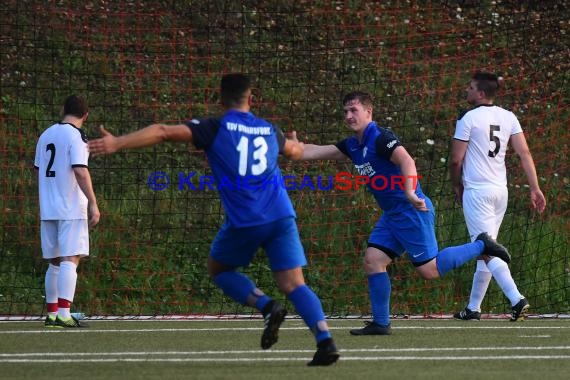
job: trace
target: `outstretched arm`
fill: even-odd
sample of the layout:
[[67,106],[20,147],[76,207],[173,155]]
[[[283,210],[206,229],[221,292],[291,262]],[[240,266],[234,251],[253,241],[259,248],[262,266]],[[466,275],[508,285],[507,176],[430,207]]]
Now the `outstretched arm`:
[[94,155],[110,154],[123,149],[128,149],[155,145],[166,141],[179,142],[192,142],[192,133],[189,127],[184,124],[169,125],[165,124],[153,124],[140,130],[121,136],[114,136],[103,127],[101,125],[100,130],[102,137],[89,142],[89,150]]
[[540,213],[544,212],[546,205],[546,200],[539,186],[537,175],[534,162],[523,133],[517,133],[519,134],[512,135],[510,139],[512,145],[515,151],[520,158],[522,167],[525,172],[530,187],[531,205]]
[[[304,148],[302,156],[297,160],[334,160],[339,161],[349,159],[334,145],[326,145],[304,144]],[[291,140],[297,142],[298,142],[295,130],[291,134]]]

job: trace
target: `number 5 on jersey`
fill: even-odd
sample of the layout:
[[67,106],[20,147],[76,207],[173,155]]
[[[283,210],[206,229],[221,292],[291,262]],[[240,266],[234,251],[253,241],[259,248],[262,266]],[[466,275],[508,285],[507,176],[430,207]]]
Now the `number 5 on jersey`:
[[490,125],[490,141],[495,143],[495,149],[493,150],[489,150],[488,155],[490,157],[495,157],[498,153],[500,149],[500,141],[499,137],[495,135],[495,132],[499,132],[500,130],[500,126],[498,125]]

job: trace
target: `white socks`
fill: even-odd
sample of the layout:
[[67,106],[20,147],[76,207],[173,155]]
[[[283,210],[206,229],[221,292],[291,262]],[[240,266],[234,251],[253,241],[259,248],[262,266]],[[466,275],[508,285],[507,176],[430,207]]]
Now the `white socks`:
[[500,287],[505,295],[509,300],[512,307],[525,297],[519,292],[516,284],[513,279],[508,265],[501,258],[492,258],[487,264],[482,260],[477,260],[477,267],[473,277],[473,283],[469,303],[467,308],[473,311],[481,311],[481,305],[489,285],[491,278],[495,278],[496,282]]
[[[46,304],[57,304],[58,302],[58,288],[57,290],[58,276],[60,271],[60,267],[52,264],[49,264],[48,268],[45,275],[45,296]],[[58,312],[51,312],[48,305],[48,315],[54,319]]]
[[473,280],[469,303],[467,307],[469,310],[481,312],[481,305],[487,290],[492,277],[492,274],[487,267],[484,260],[477,260],[477,265],[476,270],[473,276]]
[[512,306],[516,305],[524,297],[518,290],[517,286],[514,281],[511,274],[510,270],[507,264],[502,260],[498,258],[494,258],[487,263],[487,267],[491,272],[496,281],[506,296],[510,301]]
[[[73,302],[76,286],[77,278],[77,274],[76,270],[77,266],[73,263],[69,261],[64,261],[60,263],[60,271],[57,284],[58,297],[65,300],[69,301],[69,303]],[[64,307],[60,304],[58,312],[58,316],[63,319],[67,319],[71,317],[70,311],[70,307]]]
[[50,264],[49,265],[45,275],[45,289],[46,303],[58,303],[58,288],[57,290],[58,275],[60,271],[60,267]]

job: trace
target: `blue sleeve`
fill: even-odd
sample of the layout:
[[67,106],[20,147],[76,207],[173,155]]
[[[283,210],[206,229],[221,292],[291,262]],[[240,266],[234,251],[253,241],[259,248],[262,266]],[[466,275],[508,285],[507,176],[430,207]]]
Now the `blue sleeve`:
[[380,135],[376,138],[375,144],[376,152],[378,156],[389,160],[393,152],[397,147],[402,145],[397,136],[390,130],[385,128],[381,128],[380,131],[381,131]]
[[192,135],[192,141],[196,148],[206,150],[213,144],[215,138],[220,127],[220,119],[214,118],[209,118],[205,119],[192,119],[185,124],[191,129]]

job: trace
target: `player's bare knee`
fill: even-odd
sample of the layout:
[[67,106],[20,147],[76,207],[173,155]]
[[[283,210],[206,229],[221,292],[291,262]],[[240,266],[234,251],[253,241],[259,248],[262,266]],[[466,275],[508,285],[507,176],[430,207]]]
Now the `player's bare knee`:
[[303,273],[301,267],[297,267],[292,269],[280,271],[273,272],[274,278],[277,284],[280,291],[285,294],[289,294],[293,291],[298,287],[305,284]]
[[391,261],[389,257],[382,252],[378,250],[367,250],[364,256],[363,261],[363,265],[365,273],[369,274],[381,272],[385,272],[387,267]]
[[227,271],[234,270],[235,268],[227,266],[209,257],[207,263],[207,270],[208,274],[212,279],[219,274]]
[[431,280],[436,279],[440,277],[439,273],[435,272],[436,273],[431,272],[427,273],[421,273],[420,271],[420,275],[423,279],[427,280]]
[[364,272],[368,275],[376,273],[386,272],[387,270],[387,265],[384,264],[378,261],[371,261],[369,262],[365,261],[364,264]]
[[71,262],[77,266],[79,265],[80,260],[80,256],[78,255],[73,255],[75,256],[70,256],[60,257],[59,259],[59,263],[61,263],[65,261]]
[[433,260],[421,266],[416,268],[416,269],[418,273],[423,279],[430,280],[436,279],[440,277],[439,270],[438,272],[437,267],[435,264],[435,260]]

